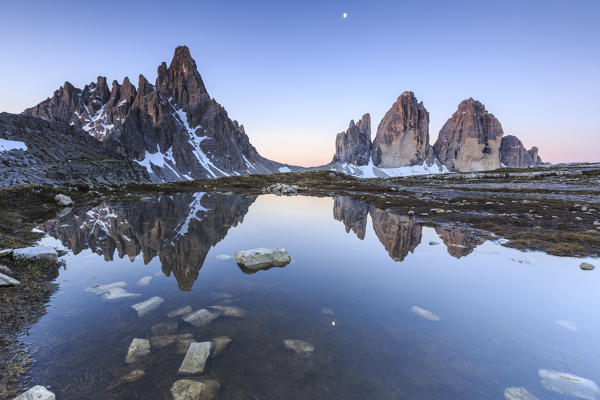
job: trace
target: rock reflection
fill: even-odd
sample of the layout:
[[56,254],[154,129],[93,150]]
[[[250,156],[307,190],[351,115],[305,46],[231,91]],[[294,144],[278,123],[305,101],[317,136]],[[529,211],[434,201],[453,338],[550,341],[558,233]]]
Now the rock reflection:
[[349,233],[351,229],[357,236],[361,240],[365,238],[367,222],[367,218],[369,211],[369,207],[367,204],[353,200],[346,196],[338,196],[334,198],[334,205],[333,214],[335,220],[343,222],[346,228],[346,232]]
[[162,265],[162,271],[168,276],[173,273],[181,290],[190,291],[210,248],[225,238],[230,227],[235,226],[242,221],[250,206],[257,196],[214,193],[187,193],[168,196],[162,196],[147,201],[104,204],[88,209],[78,208],[75,213],[46,222],[41,228],[59,240],[76,254],[88,248],[97,254],[103,255],[106,261],[113,260],[115,250],[120,258],[126,256],[133,261],[141,252],[145,265],[158,256]]
[[443,241],[447,248],[448,253],[455,258],[460,258],[469,255],[475,248],[484,242],[472,232],[467,231],[453,230],[449,227],[435,227],[436,232]]
[[392,259],[397,262],[405,259],[409,252],[412,253],[421,242],[422,236],[422,226],[418,224],[414,223],[412,219],[406,216],[397,215],[377,208],[371,207],[370,213],[373,224],[374,231]]

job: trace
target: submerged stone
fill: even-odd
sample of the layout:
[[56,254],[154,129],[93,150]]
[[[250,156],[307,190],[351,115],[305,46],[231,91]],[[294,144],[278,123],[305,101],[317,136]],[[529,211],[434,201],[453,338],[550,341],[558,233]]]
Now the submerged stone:
[[176,353],[179,354],[186,354],[188,350],[191,343],[195,342],[195,340],[191,334],[183,334],[185,335],[180,335],[181,337],[177,340],[176,345]]
[[210,354],[212,343],[210,342],[192,342],[189,347],[182,363],[178,371],[179,374],[198,374],[203,372],[205,367],[206,361]]
[[167,315],[168,318],[172,318],[189,313],[192,311],[192,307],[190,305],[186,305],[188,306],[181,307],[174,310],[170,311]]
[[539,399],[524,388],[520,387],[510,387],[505,390],[504,394],[505,400],[537,400]]
[[213,351],[212,349],[212,352],[211,357],[215,357],[222,353],[232,340],[230,337],[224,336],[220,336],[222,337],[218,337],[211,339]]
[[164,335],[177,333],[178,327],[178,323],[176,322],[171,322],[169,323],[161,323],[153,325],[150,329],[155,336],[159,336]]
[[14,399],[15,400],[55,400],[56,396],[45,387],[40,385],[37,385],[27,391]]
[[217,394],[220,388],[220,386],[218,382],[214,380],[199,380],[183,379],[175,382],[170,390],[174,400],[212,400]]
[[141,278],[140,278],[137,283],[138,286],[147,286],[150,282],[152,278],[152,276],[145,276]]
[[127,383],[135,381],[139,379],[145,375],[145,371],[140,369],[137,369],[132,371],[126,375],[122,377],[123,382],[127,382]]
[[595,266],[586,262],[582,262],[580,265],[580,268],[583,270],[594,270],[595,268]]
[[217,300],[224,299],[228,299],[233,298],[233,295],[228,293],[218,292],[214,293],[211,293],[210,297]]
[[47,261],[56,262],[58,259],[58,255],[57,251],[53,248],[45,246],[32,246],[34,247],[29,247],[17,249],[13,250],[12,255],[13,260],[37,261]]
[[212,306],[209,308],[222,312],[223,315],[230,317],[236,317],[240,318],[245,316],[246,315],[246,311],[242,309],[237,307],[225,306]]
[[85,289],[84,291],[93,293],[97,294],[101,294],[105,293],[109,291],[109,289],[127,286],[125,282],[119,281],[121,282],[116,282],[108,284],[100,285],[94,285]]
[[289,349],[294,351],[295,353],[304,357],[309,357],[314,351],[314,346],[308,342],[301,340],[294,340],[288,339],[283,341],[284,346]]
[[[150,338],[151,345],[152,347],[161,348],[176,342],[185,342],[188,346],[193,340],[193,335],[189,333],[184,334],[171,334],[156,336]],[[186,349],[187,352],[187,346]]]
[[141,317],[154,310],[160,306],[165,300],[158,296],[154,296],[147,300],[140,303],[135,304],[131,306],[134,310],[135,309],[139,317]]
[[21,283],[18,280],[4,274],[0,273],[0,287],[5,286],[11,286],[18,285]]
[[114,288],[112,288],[107,290],[102,296],[104,300],[113,300],[132,297],[138,297],[142,295],[136,293],[132,293],[122,288],[118,287]]
[[219,317],[222,313],[212,313],[205,309],[201,309],[194,312],[189,313],[183,317],[183,320],[197,327],[200,327],[208,325],[215,319]]
[[128,349],[128,352],[125,359],[125,363],[132,363],[137,361],[141,358],[149,354],[150,354],[150,350],[151,346],[149,340],[145,339],[134,338],[131,343]]
[[283,267],[291,262],[291,257],[285,249],[275,248],[270,249],[264,248],[259,248],[255,249],[238,251],[234,255],[235,259],[238,265],[252,272],[273,267]]
[[413,306],[411,309],[412,312],[426,319],[433,321],[440,321],[441,319],[439,316],[425,309],[421,308],[417,306]]
[[600,389],[594,381],[571,374],[552,370],[540,369],[538,372],[541,379],[541,384],[547,389],[562,394],[590,400],[595,400],[597,396],[600,396]]
[[232,256],[225,254],[221,254],[216,256],[216,258],[219,260],[228,260],[233,258]]

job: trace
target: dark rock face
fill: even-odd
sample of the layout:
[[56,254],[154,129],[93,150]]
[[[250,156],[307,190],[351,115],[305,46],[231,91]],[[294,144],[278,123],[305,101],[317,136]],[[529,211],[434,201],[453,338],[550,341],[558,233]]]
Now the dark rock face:
[[429,143],[429,115],[422,102],[418,102],[413,92],[405,91],[397,100],[386,114],[379,125],[373,145],[373,161],[376,166],[384,168],[390,168],[417,165],[426,162],[430,166],[433,162],[433,153]]
[[106,260],[112,260],[116,251],[119,258],[127,257],[132,260],[141,254],[146,264],[158,256],[166,276],[174,275],[181,290],[190,291],[196,279],[209,250],[226,236],[229,228],[242,222],[245,215],[257,196],[213,193],[187,193],[173,196],[164,196],[136,203],[134,208],[129,204],[102,204],[90,209],[78,208],[72,214],[46,222],[41,228],[57,239],[76,254],[88,248],[97,254],[103,255]]
[[367,222],[367,218],[369,211],[369,207],[367,204],[353,200],[346,196],[338,196],[334,198],[334,205],[333,214],[335,220],[343,222],[346,228],[347,234],[351,229],[357,236],[361,240],[365,238]]
[[59,119],[49,121],[31,116],[0,113],[0,138],[23,143],[28,150],[0,151],[0,187],[5,187],[26,184],[32,184],[85,183],[94,185],[99,184],[138,182],[149,182],[149,176],[146,170],[135,162],[129,161],[114,152],[103,150],[100,142],[77,126]]
[[529,150],[528,151],[529,154],[532,159],[533,165],[540,165],[544,163],[539,155],[539,151],[538,148],[534,146]]
[[371,125],[370,116],[367,112],[356,125],[352,119],[348,129],[344,132],[339,133],[336,137],[336,151],[332,162],[349,163],[360,166],[369,164],[371,157]]
[[374,230],[378,238],[394,261],[403,261],[410,251],[412,253],[421,242],[422,236],[422,229],[421,225],[414,223],[413,220],[406,216],[397,215],[371,206],[370,213]]
[[137,90],[126,77],[121,85],[114,80],[110,91],[104,77],[98,77],[97,82],[85,86],[83,90],[75,88],[67,82],[48,99],[23,113],[47,119],[60,119],[81,128],[102,142],[102,147],[127,159],[134,160],[146,168],[153,181],[173,181],[217,177],[235,174],[267,173],[276,172],[285,165],[262,158],[251,144],[242,126],[229,118],[225,109],[210,97],[187,47],[181,46],[176,48],[174,56],[169,66],[163,62],[158,69],[158,76],[155,85],[150,84],[143,75],[139,76]]
[[500,155],[501,163],[509,167],[515,167],[517,168],[535,165],[532,155],[525,149],[521,141],[516,136],[508,135],[502,138],[500,149]]
[[439,136],[434,146],[434,152],[438,160],[446,166],[449,170],[465,172],[492,170],[500,167],[500,156],[499,151],[503,130],[498,120],[486,110],[484,105],[474,99],[470,98],[460,103],[457,110],[441,129]]

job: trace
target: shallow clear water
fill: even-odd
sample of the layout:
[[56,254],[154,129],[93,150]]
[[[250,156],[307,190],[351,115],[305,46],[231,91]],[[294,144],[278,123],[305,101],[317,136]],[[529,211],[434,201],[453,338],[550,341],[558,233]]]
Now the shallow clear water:
[[[520,386],[542,399],[575,398],[545,388],[539,377],[539,369],[562,371],[600,382],[600,321],[597,304],[600,299],[600,273],[579,270],[579,260],[508,249],[494,242],[484,242],[460,229],[422,227],[409,219],[344,198],[286,197],[201,193],[158,197],[146,201],[105,204],[92,208],[77,208],[70,214],[39,226],[50,235],[43,242],[70,248],[57,281],[59,286],[44,315],[22,339],[32,348],[34,360],[29,383],[49,386],[59,399],[168,399],[184,355],[178,353],[175,345],[151,349],[151,353],[133,365],[124,362],[132,338],[151,338],[153,324],[178,321],[178,333],[192,333],[197,342],[223,335],[233,340],[223,353],[209,360],[203,376],[217,380],[221,386],[217,399],[499,399],[507,387]],[[285,267],[245,274],[233,260],[217,256],[257,247],[281,247],[287,249],[294,261]],[[189,304],[195,310],[221,304],[244,308],[245,318],[221,316],[205,327],[194,327],[180,318],[167,318],[167,312]],[[127,290],[140,297],[104,301],[100,295],[84,291],[90,286],[125,281]],[[315,345],[311,357],[301,357],[282,345],[283,339],[302,339]],[[140,318],[131,305],[158,295],[166,300],[155,310]],[[121,383],[119,379],[133,369],[143,369],[146,375],[133,383]],[[440,320],[427,319],[419,308],[435,314]],[[136,284],[144,276],[152,277],[147,287]]]

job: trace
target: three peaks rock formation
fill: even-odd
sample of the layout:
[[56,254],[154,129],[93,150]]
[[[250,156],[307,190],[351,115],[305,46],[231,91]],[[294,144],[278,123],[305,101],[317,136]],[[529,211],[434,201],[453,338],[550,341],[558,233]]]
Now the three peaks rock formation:
[[479,101],[469,98],[460,103],[457,110],[442,128],[434,145],[430,146],[429,131],[429,115],[423,103],[418,101],[413,92],[404,91],[384,116],[378,127],[374,141],[370,144],[370,114],[366,114],[356,126],[352,120],[347,131],[338,134],[336,138],[336,151],[332,162],[326,167],[361,176],[378,176],[382,177],[420,173],[436,173],[448,171],[468,172],[494,170],[502,166],[513,167],[524,167],[542,164],[536,146],[527,152],[519,139],[511,135],[505,137],[501,124]]
[[126,77],[121,85],[115,80],[110,90],[105,77],[98,77],[97,81],[79,89],[67,82],[48,99],[23,113],[48,120],[61,119],[82,129],[100,141],[105,151],[116,153],[145,167],[152,181],[164,181],[185,180],[257,173],[271,173],[289,169],[282,164],[263,158],[251,144],[243,126],[230,119],[225,109],[209,95],[188,48],[184,46],[178,46],[169,67],[164,61],[158,68],[158,75],[154,86],[143,75],[139,76],[137,88]]

